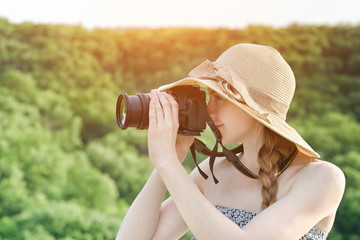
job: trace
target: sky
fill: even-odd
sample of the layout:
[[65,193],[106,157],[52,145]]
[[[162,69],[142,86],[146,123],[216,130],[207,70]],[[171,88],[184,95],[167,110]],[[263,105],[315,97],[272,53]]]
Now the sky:
[[0,16],[14,23],[29,21],[35,23],[81,25],[88,28],[147,27],[153,28],[164,27],[194,27],[215,28],[219,27],[234,28],[243,28],[249,25],[265,25],[275,27],[283,27],[293,23],[322,25],[349,24],[353,25],[360,24],[360,0],[240,0],[60,0],[0,0]]

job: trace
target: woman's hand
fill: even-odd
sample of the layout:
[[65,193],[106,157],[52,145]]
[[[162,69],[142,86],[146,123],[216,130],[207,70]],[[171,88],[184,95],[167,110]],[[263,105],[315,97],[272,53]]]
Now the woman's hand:
[[149,109],[149,118],[148,141],[149,156],[152,163],[156,166],[160,164],[169,164],[171,159],[178,158],[182,163],[188,150],[193,141],[193,137],[177,135],[178,127],[179,129],[178,114],[178,104],[174,98],[169,94],[155,90],[151,90],[151,99]]
[[177,135],[176,144],[176,151],[180,162],[183,162],[185,158],[188,151],[189,151],[190,147],[194,141],[194,136],[186,136],[179,134]]

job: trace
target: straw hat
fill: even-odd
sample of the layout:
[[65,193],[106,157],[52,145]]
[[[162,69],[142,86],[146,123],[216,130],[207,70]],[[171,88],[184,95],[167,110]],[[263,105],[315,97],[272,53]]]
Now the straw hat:
[[265,126],[292,142],[296,145],[299,151],[310,157],[320,158],[318,153],[313,150],[297,132],[297,131],[286,123],[286,117],[295,89],[295,77],[290,67],[277,50],[271,47],[253,44],[243,44],[234,45],[226,51],[214,62],[207,60],[192,70],[187,77],[171,84],[161,86],[159,90],[164,91],[173,87],[181,85],[187,85],[204,86],[216,92],[239,107]]

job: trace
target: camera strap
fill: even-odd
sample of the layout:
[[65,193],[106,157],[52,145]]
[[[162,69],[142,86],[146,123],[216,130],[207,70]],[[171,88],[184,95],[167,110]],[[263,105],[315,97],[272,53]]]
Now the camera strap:
[[[195,150],[204,155],[210,156],[209,163],[210,170],[214,181],[216,185],[219,182],[215,176],[213,170],[214,165],[216,157],[225,156],[228,161],[238,170],[244,175],[253,179],[258,179],[258,176],[249,170],[240,160],[236,155],[238,153],[243,153],[244,149],[242,144],[234,149],[230,150],[222,144],[222,136],[220,132],[216,127],[213,121],[212,121],[210,117],[207,123],[216,137],[216,143],[212,151],[206,147],[206,145],[201,141],[197,139],[194,139],[194,143],[191,145],[190,150],[195,163],[198,170],[201,175],[206,179],[209,177],[202,171],[197,163]],[[288,167],[295,157],[298,152],[297,147],[285,161],[281,161],[279,165],[279,169],[278,176]],[[223,147],[223,152],[218,153],[218,146],[219,144]]]

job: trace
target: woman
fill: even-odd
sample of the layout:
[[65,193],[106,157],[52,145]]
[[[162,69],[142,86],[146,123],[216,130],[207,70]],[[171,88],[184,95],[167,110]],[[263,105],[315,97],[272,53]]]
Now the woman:
[[[227,50],[214,62],[206,61],[191,71],[188,77],[172,84],[161,87],[160,91],[152,90],[149,114],[148,147],[150,159],[155,168],[148,181],[131,206],[119,229],[117,239],[179,239],[189,228],[194,235],[193,239],[325,239],[333,224],[336,212],[344,192],[345,179],[341,170],[330,163],[316,159],[320,156],[304,141],[298,133],[285,122],[287,112],[295,90],[295,79],[289,66],[277,51],[270,47],[252,44],[238,44]],[[178,124],[178,105],[172,96],[163,91],[179,85],[197,85],[207,87],[210,98],[207,109],[210,116],[223,137],[222,143],[226,145],[238,142],[243,143],[243,152],[237,156],[239,160],[255,178],[245,176],[224,157],[217,157],[213,169],[220,183],[216,184],[211,179],[205,180],[196,168],[189,176],[181,164],[194,138],[177,135]],[[200,165],[204,172],[210,172],[209,159],[205,159]],[[170,193],[171,197],[162,203],[166,190]]]

